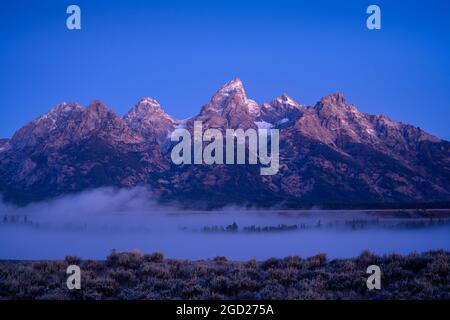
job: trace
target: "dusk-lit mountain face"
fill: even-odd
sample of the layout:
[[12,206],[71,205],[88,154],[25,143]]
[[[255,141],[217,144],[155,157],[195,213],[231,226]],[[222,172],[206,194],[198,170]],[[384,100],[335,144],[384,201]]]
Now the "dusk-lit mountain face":
[[[165,112],[158,102],[150,98],[143,98],[122,118],[98,101],[94,101],[86,109],[75,103],[62,103],[17,131],[12,138],[0,140],[0,191],[8,202],[25,203],[103,186],[113,186],[127,188],[139,185],[148,185],[158,198],[166,200],[182,200],[186,203],[202,203],[207,205],[246,204],[261,206],[274,205],[292,207],[306,207],[316,205],[352,206],[357,205],[404,205],[414,203],[450,203],[450,143],[429,134],[416,127],[391,120],[383,115],[371,115],[361,112],[353,105],[348,104],[340,92],[323,97],[315,106],[304,106],[284,94],[270,102],[260,104],[247,97],[241,79],[234,79],[223,86],[201,109],[199,114],[186,120],[175,120]],[[280,130],[280,168],[276,175],[261,176],[257,165],[176,165],[171,162],[170,151],[174,143],[170,141],[170,135],[176,128],[186,128],[191,131],[194,121],[202,121],[204,128],[237,129],[276,128]]]

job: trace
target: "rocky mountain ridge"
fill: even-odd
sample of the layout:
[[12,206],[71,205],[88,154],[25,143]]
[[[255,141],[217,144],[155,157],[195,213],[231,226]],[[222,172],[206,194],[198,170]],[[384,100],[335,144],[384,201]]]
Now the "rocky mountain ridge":
[[[86,109],[75,103],[61,103],[47,113],[18,130],[11,139],[0,139],[0,192],[7,201],[26,203],[102,186],[131,187],[139,185],[148,185],[155,195],[165,201],[179,201],[183,203],[244,204],[259,206],[272,205],[294,207],[329,205],[343,206],[366,205],[413,205],[417,203],[450,203],[450,143],[431,135],[416,127],[391,120],[383,115],[371,115],[358,111],[356,107],[347,103],[341,93],[327,95],[312,107],[299,104],[286,94],[260,105],[247,97],[241,79],[234,79],[222,86],[198,114],[184,121],[176,120],[166,113],[156,100],[147,97],[142,99],[122,118],[98,101],[94,101]],[[184,127],[191,129],[194,121],[202,121],[205,128],[234,129],[280,128],[280,171],[275,176],[260,176],[256,165],[174,165],[170,160],[170,135],[173,130]]]

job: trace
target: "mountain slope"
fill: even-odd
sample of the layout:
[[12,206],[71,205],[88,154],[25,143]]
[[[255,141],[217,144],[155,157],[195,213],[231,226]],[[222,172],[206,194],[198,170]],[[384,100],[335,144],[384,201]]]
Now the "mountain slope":
[[16,132],[9,143],[10,147],[0,154],[0,189],[5,199],[22,203],[49,198],[70,192],[80,191],[85,189],[106,186],[130,187],[142,183],[149,183],[151,176],[163,170],[164,162],[156,142],[148,142],[141,136],[134,133],[123,120],[99,101],[95,101],[85,109],[76,104],[61,104]]
[[[233,79],[216,92],[209,102],[202,107],[199,114],[185,121],[178,121],[167,115],[158,103],[150,98],[143,98],[122,119],[99,101],[95,101],[85,109],[77,104],[62,103],[43,116],[22,127],[10,140],[0,139],[0,191],[6,200],[22,203],[49,198],[67,193],[103,186],[131,187],[142,184],[151,186],[160,199],[168,201],[179,200],[186,204],[206,203],[206,206],[236,203],[263,206],[272,205],[294,207],[306,207],[315,205],[346,206],[397,206],[430,203],[450,204],[450,143],[433,136],[416,127],[391,120],[383,115],[371,115],[361,112],[353,105],[348,104],[341,93],[328,95],[312,106],[305,106],[296,102],[286,94],[260,105],[247,97],[241,80]],[[175,128],[185,127],[191,131],[195,120],[202,121],[205,128],[244,129],[262,127],[280,129],[280,171],[274,176],[260,176],[260,165],[174,165],[170,158],[170,134]]]
[[253,128],[257,128],[254,122],[260,116],[260,109],[257,103],[253,100],[247,98],[243,85],[241,80],[236,78],[227,83],[219,90],[215,94],[211,99],[210,102],[203,106],[199,115],[191,120],[202,121],[205,127],[212,128],[228,128],[235,129],[240,128],[244,129]]
[[167,138],[168,134],[173,130],[177,122],[165,112],[156,100],[147,97],[140,100],[137,105],[128,112],[124,117],[125,123],[132,129],[140,134],[147,139],[156,139],[159,144],[163,144]]

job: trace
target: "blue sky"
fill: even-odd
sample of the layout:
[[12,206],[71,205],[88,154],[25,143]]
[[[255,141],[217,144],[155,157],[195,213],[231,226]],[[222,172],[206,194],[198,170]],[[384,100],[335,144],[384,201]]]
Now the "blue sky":
[[[75,101],[85,105],[95,99],[100,99],[121,116],[143,96],[150,96],[158,100],[169,114],[180,119],[196,114],[222,84],[235,77],[242,78],[248,95],[259,102],[269,101],[285,91],[300,103],[313,104],[323,96],[336,91],[343,92],[349,102],[356,104],[361,111],[384,115],[414,125],[450,141],[450,21],[450,2],[445,0],[411,1],[288,1],[284,0],[272,1],[184,1],[42,0],[38,1],[8,0],[0,3],[0,137],[9,137],[17,129],[62,101]],[[371,4],[380,5],[382,13],[382,31],[371,31],[366,28],[366,7]],[[81,6],[82,30],[70,31],[66,28],[66,9],[71,3]]]

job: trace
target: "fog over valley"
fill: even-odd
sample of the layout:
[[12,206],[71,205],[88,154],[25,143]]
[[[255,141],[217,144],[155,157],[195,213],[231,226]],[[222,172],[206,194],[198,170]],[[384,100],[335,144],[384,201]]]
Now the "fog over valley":
[[450,249],[448,213],[442,213],[442,217],[423,218],[413,212],[390,211],[329,211],[317,209],[298,211],[276,210],[260,210],[229,207],[213,211],[186,211],[173,206],[165,206],[157,203],[146,188],[121,189],[103,188],[66,196],[47,202],[33,203],[24,207],[17,207],[4,203],[0,204],[0,259],[61,259],[68,255],[73,255],[93,259],[103,259],[114,249],[121,251],[139,250],[144,253],[162,252],[168,257],[186,259],[208,259],[217,256],[226,256],[230,259],[239,260],[255,258],[262,259],[292,255],[309,256],[324,252],[330,257],[354,257],[366,249],[378,254],[397,252],[402,253],[418,252],[435,249]]

